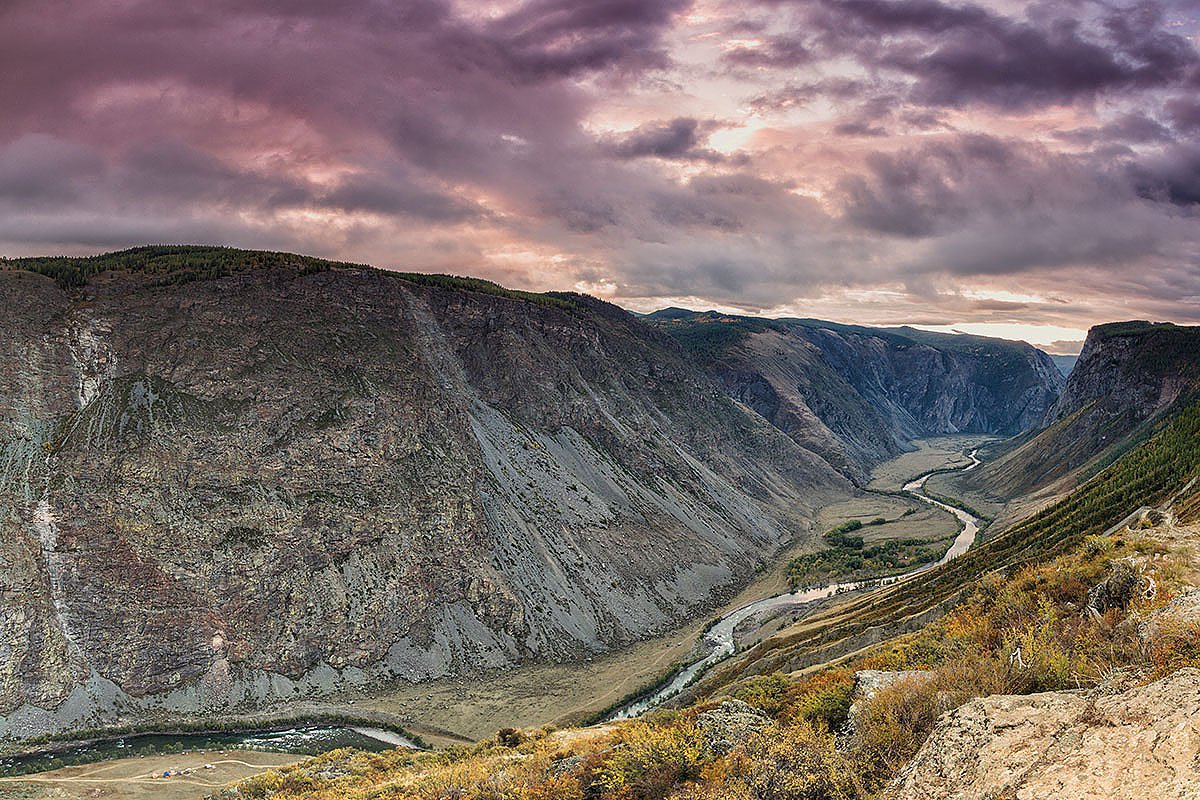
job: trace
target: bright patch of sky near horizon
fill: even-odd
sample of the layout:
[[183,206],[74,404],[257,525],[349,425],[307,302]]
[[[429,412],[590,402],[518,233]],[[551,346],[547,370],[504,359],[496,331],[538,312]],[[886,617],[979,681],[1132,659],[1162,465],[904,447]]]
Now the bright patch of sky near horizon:
[[1132,317],[1200,323],[1200,9],[1193,0],[950,2],[946,0],[548,0],[469,2],[465,0],[350,0],[338,4],[219,0],[197,6],[134,0],[13,0],[0,9],[0,254],[89,253],[149,242],[206,242],[297,251],[403,269],[478,275],[518,288],[585,290],[641,312],[670,305],[1003,335],[1069,353],[1092,323]]

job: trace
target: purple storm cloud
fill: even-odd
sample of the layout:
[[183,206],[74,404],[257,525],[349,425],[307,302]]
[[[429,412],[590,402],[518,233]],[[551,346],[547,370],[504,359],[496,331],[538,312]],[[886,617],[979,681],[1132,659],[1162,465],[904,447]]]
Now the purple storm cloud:
[[397,268],[479,275],[526,289],[581,289],[640,310],[675,303],[873,323],[912,322],[1027,334],[1045,345],[1062,345],[1093,321],[1140,316],[1200,323],[1200,7],[1182,0],[945,2],[928,0],[596,0],[343,2],[232,0],[182,4],[135,0],[8,0],[0,15],[0,255],[93,252],[149,242],[205,242],[298,251]]

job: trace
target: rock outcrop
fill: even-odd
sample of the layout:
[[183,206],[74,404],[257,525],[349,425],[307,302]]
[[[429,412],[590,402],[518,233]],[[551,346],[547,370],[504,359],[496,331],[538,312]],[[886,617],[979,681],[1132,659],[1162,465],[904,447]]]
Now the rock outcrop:
[[1098,325],[1090,331],[1078,361],[1057,401],[1048,409],[1037,433],[1015,442],[965,481],[974,488],[1005,497],[1015,497],[1058,484],[1065,490],[1091,468],[1150,432],[1152,424],[1179,404],[1195,397],[1200,385],[1200,327],[1136,321]]
[[764,729],[772,723],[772,719],[762,711],[741,700],[725,700],[717,707],[700,713],[697,717],[696,724],[704,737],[707,746],[714,754],[724,755],[745,742],[755,733]]
[[1111,609],[1125,609],[1134,598],[1142,581],[1139,572],[1129,560],[1122,559],[1112,562],[1107,576],[1088,591],[1084,612],[1098,616]]
[[155,250],[123,254],[112,270],[90,261],[64,265],[59,282],[10,264],[0,277],[0,735],[29,735],[158,710],[226,710],[321,694],[346,685],[474,673],[530,660],[570,660],[659,632],[712,606],[787,542],[811,529],[813,509],[851,487],[829,464],[732,400],[670,340],[616,307],[579,295],[528,296],[469,281],[433,280],[285,257],[172,248],[157,266]]
[[1098,325],[1091,329],[1077,362],[1060,397],[1046,414],[1044,424],[1051,425],[1093,405],[1110,418],[1126,418],[1134,424],[1169,406],[1183,394],[1192,390],[1200,376],[1200,327],[1138,321]]
[[883,796],[889,800],[990,800],[1007,797],[1022,800],[1149,797],[1193,800],[1200,796],[1200,669],[1183,669],[1154,683],[1117,693],[1058,692],[1024,696],[993,696],[975,700],[944,716],[926,743]]

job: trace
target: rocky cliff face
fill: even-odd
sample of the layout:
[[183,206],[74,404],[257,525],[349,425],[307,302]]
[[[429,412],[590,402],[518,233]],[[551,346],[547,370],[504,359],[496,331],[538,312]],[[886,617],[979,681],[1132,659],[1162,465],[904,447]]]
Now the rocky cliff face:
[[1135,321],[1094,326],[1057,402],[1046,412],[1040,432],[1015,444],[971,477],[972,484],[1006,496],[1015,496],[1073,480],[1112,453],[1150,432],[1147,427],[1181,400],[1192,396],[1200,387],[1200,328]]
[[1048,355],[1027,344],[980,337],[936,334],[909,328],[875,329],[810,320],[768,320],[675,310],[650,316],[654,322],[702,358],[731,394],[757,411],[798,442],[817,451],[850,475],[861,476],[874,464],[901,451],[908,440],[933,435],[963,433],[1013,435],[1038,424],[1057,397],[1064,379]]
[[1135,321],[1096,326],[1090,330],[1085,345],[1060,397],[1047,414],[1044,423],[1051,425],[1093,405],[1106,416],[1113,418],[1123,417],[1136,424],[1169,406],[1184,393],[1193,390],[1200,375],[1200,328]]
[[82,286],[15,268],[0,271],[0,645],[0,735],[27,735],[157,708],[195,710],[250,706],[355,684],[475,672],[531,659],[569,659],[659,632],[713,604],[784,543],[810,529],[813,509],[850,488],[827,463],[730,399],[669,340],[617,308],[578,295],[534,298],[415,282],[372,269],[280,264],[255,268],[98,272]]

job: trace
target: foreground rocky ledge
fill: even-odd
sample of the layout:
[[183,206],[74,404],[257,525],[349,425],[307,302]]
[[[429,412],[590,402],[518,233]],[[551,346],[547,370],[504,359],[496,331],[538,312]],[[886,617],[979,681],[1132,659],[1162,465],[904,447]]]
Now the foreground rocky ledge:
[[1024,696],[999,695],[977,699],[946,715],[913,760],[884,795],[889,800],[994,799],[1146,797],[1149,788],[1156,799],[1200,797],[1200,670],[1188,668],[1148,685],[1113,694],[1098,692],[1055,692]]

